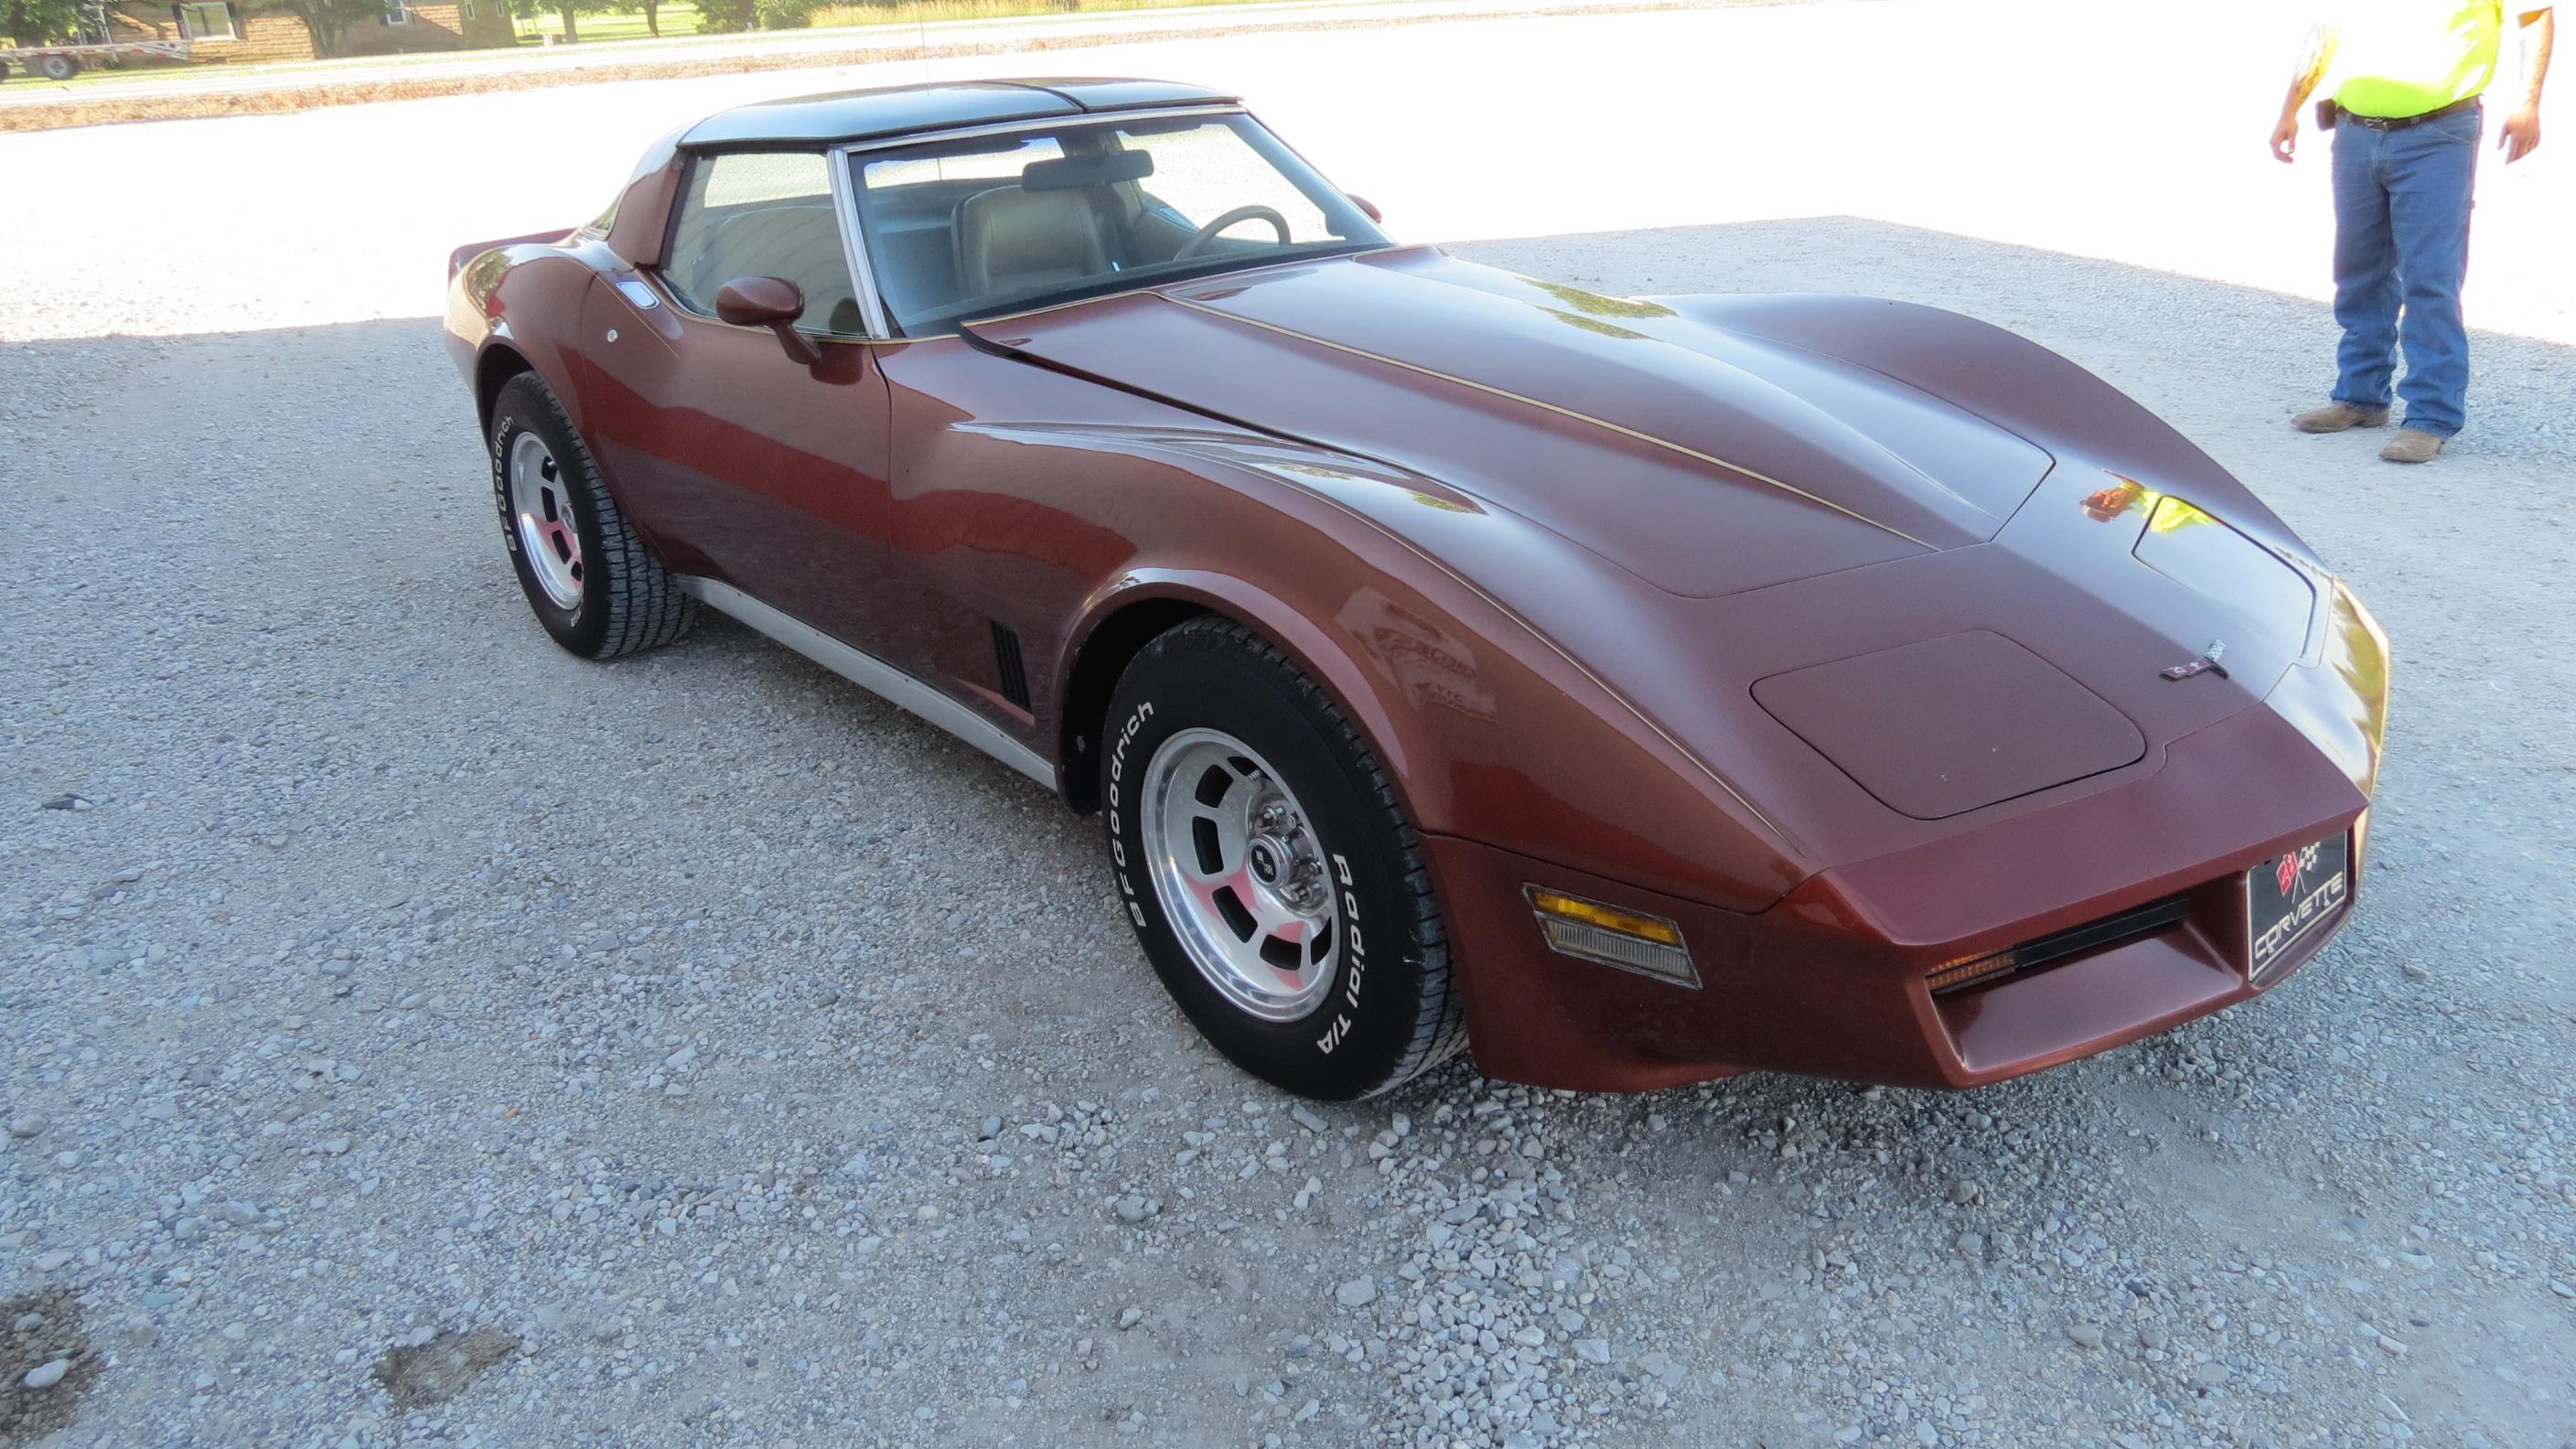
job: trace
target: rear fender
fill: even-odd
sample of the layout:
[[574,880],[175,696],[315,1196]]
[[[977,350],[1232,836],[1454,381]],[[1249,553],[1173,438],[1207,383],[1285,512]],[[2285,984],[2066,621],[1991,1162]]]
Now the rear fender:
[[576,228],[565,227],[506,238],[472,243],[457,248],[450,253],[448,275],[451,281],[474,259],[484,253],[529,244],[559,245],[571,237]]
[[545,240],[522,239],[460,251],[448,288],[444,331],[449,352],[481,409],[486,409],[496,349],[504,349],[547,382],[577,426],[581,423],[581,401],[573,370],[582,324],[583,302],[605,264],[614,265],[614,257],[598,242],[575,235]]

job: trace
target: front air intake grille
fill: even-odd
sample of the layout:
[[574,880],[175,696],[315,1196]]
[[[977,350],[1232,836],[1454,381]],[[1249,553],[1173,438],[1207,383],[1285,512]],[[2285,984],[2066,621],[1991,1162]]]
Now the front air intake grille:
[[990,625],[1000,690],[1008,701],[1024,710],[1032,707],[1020,643],[1015,631],[994,620]]
[[2187,899],[2177,896],[2035,939],[2011,949],[1944,965],[1931,973],[1927,981],[1934,996],[1945,995],[2035,970],[2074,956],[2157,931],[2184,920],[2188,913]]

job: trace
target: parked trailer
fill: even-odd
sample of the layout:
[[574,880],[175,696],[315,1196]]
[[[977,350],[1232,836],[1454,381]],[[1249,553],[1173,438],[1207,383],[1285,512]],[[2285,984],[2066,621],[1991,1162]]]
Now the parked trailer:
[[13,65],[31,74],[58,81],[67,81],[86,68],[102,64],[115,65],[132,56],[149,55],[185,61],[190,57],[191,42],[186,39],[104,42],[0,49],[0,80],[6,79]]

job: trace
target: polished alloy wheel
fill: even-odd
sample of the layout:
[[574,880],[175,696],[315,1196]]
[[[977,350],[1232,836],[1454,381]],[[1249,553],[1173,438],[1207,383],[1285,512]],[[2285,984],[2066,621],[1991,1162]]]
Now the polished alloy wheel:
[[583,574],[581,548],[570,493],[553,453],[533,432],[521,432],[511,443],[507,472],[510,505],[520,545],[540,586],[555,605],[569,611],[580,604]]
[[1236,1007],[1265,1021],[1291,1023],[1312,1014],[1330,993],[1340,960],[1340,930],[1329,864],[1309,817],[1269,765],[1239,739],[1217,730],[1196,727],[1174,734],[1152,755],[1141,790],[1141,830],[1148,874],[1175,935],[1196,969]]

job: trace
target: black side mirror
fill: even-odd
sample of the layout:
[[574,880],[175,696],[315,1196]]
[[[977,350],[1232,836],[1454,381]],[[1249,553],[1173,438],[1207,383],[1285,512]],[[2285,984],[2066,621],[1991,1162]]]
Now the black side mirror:
[[720,286],[715,301],[717,318],[731,325],[768,328],[776,334],[790,359],[802,365],[813,366],[821,361],[821,351],[811,338],[796,330],[795,323],[805,310],[805,298],[796,283],[774,276],[753,276],[734,279]]
[[1363,196],[1347,192],[1345,197],[1373,223],[1382,222],[1383,218],[1379,208]]

